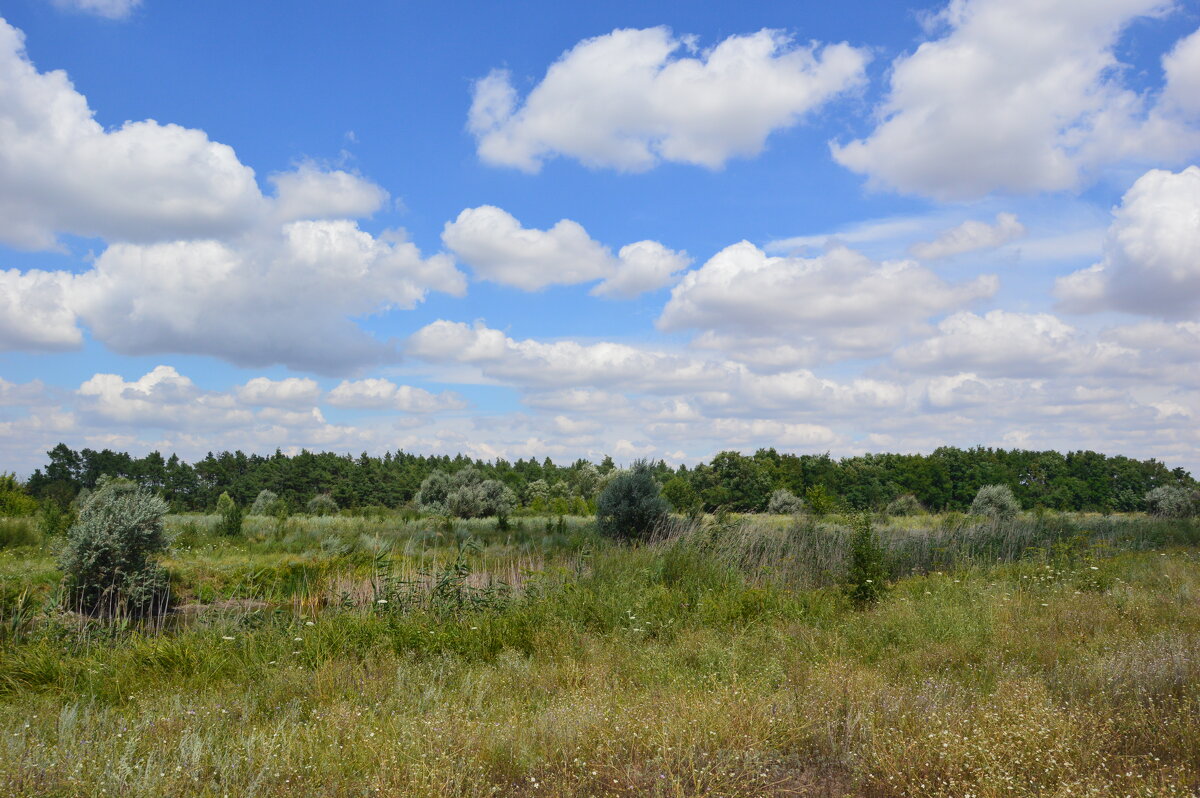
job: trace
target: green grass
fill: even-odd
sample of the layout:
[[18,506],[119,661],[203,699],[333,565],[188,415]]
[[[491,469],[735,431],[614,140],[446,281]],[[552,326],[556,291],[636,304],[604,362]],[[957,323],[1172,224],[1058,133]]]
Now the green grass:
[[904,519],[880,527],[896,581],[887,599],[866,611],[853,610],[837,583],[844,570],[844,524],[754,519],[676,528],[667,540],[624,548],[595,538],[585,520],[572,518],[562,533],[533,518],[507,533],[484,521],[447,530],[427,521],[339,518],[250,526],[246,540],[214,538],[204,517],[171,519],[189,537],[168,559],[183,612],[160,625],[100,624],[54,609],[52,544],[0,552],[3,595],[26,596],[20,618],[6,598],[0,647],[0,794],[40,796],[528,795],[1184,796],[1200,789],[1200,528],[1140,518],[1028,517],[1011,526],[961,525],[943,531],[940,518]]

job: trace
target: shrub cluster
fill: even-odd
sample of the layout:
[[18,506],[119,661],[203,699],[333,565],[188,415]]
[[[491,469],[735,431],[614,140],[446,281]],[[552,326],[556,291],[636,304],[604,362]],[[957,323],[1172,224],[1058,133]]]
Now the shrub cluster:
[[322,493],[316,495],[307,502],[306,509],[309,515],[323,516],[335,514],[339,512],[339,506],[329,493]]
[[804,512],[806,507],[804,501],[789,490],[781,488],[773,492],[768,502],[767,511],[772,514],[783,514],[792,515]]
[[887,505],[886,514],[894,516],[902,516],[919,515],[924,514],[926,510],[917,498],[911,494],[903,494],[892,501]]
[[423,481],[416,497],[417,504],[424,513],[462,518],[481,518],[494,516],[503,519],[516,507],[517,499],[512,490],[497,480],[485,480],[476,468],[468,466],[451,475],[439,470],[432,473]]
[[884,596],[887,591],[885,553],[872,528],[870,516],[864,512],[853,520],[849,549],[850,559],[845,592],[856,606],[861,607],[874,603]]
[[167,571],[152,558],[166,550],[169,542],[162,522],[169,508],[163,500],[127,481],[103,479],[80,510],[78,519],[68,531],[65,545],[58,558],[59,567],[65,572],[65,582],[71,606],[89,614],[126,614],[139,616],[165,610],[169,596]]
[[1019,512],[1020,506],[1012,491],[1007,485],[994,484],[982,486],[978,491],[971,505],[971,513],[997,520],[1011,519]]
[[258,494],[247,513],[251,516],[260,516],[287,517],[289,510],[286,501],[281,498],[273,491],[265,489]]
[[689,480],[679,476],[675,476],[666,482],[662,489],[662,494],[676,512],[691,516],[699,514],[703,508],[703,502],[698,492]]
[[668,505],[647,461],[641,460],[634,462],[628,470],[620,473],[604,488],[597,500],[597,529],[603,535],[624,540],[644,540],[649,538],[655,530],[668,516]]
[[38,509],[38,502],[26,492],[24,486],[17,481],[15,474],[7,473],[0,473],[0,517],[15,517],[33,515]]
[[1197,497],[1193,492],[1178,486],[1160,486],[1149,491],[1144,496],[1147,512],[1160,517],[1169,518],[1186,518],[1195,515],[1197,510]]
[[217,529],[219,534],[229,537],[236,537],[241,536],[244,512],[227,493],[222,493],[217,502],[219,518]]

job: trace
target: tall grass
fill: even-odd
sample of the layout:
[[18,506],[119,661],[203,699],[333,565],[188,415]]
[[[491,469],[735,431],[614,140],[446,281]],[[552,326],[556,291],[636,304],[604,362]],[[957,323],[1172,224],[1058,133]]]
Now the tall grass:
[[42,541],[42,535],[37,526],[37,519],[31,516],[19,517],[6,517],[0,516],[0,549],[39,545]]
[[[171,555],[177,583],[196,608],[163,629],[102,624],[42,605],[20,633],[0,642],[0,794],[40,796],[539,795],[1184,796],[1200,791],[1200,564],[1193,525],[1076,517],[1022,520],[1020,527],[971,525],[920,530],[909,520],[879,527],[897,580],[888,596],[870,611],[855,611],[836,585],[844,566],[846,532],[840,523],[784,523],[758,518],[676,526],[651,546],[610,546],[576,521],[564,533],[535,522],[505,534],[486,524],[455,530],[432,523],[323,518],[229,542],[209,536],[195,517],[194,541]],[[321,564],[299,583],[271,582],[286,570]],[[358,544],[351,552],[321,544],[329,535]],[[32,571],[44,567],[43,555],[28,551]],[[0,557],[0,577],[19,573]],[[201,585],[210,585],[214,600],[200,601]]]
[[[876,525],[875,532],[886,553],[887,566],[892,578],[1030,559],[1077,559],[1124,551],[1141,551],[1169,546],[1200,545],[1200,527],[1195,522],[1134,516],[1067,515],[1063,514],[1027,515],[1011,519],[991,520],[953,514],[941,517],[927,516],[892,518]],[[851,521],[843,518],[819,520],[809,516],[796,516],[782,523],[780,518],[748,516],[714,520],[676,520],[660,529],[659,547],[701,550],[761,582],[808,588],[835,585],[845,578],[849,560]]]

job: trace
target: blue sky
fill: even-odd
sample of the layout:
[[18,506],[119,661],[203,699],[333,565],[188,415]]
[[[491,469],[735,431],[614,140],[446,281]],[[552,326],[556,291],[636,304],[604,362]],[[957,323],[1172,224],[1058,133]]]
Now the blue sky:
[[659,457],[692,463],[724,448],[830,452],[928,451],[940,444],[1102,450],[1200,468],[1200,167],[1200,8],[1193,2],[1114,0],[692,4],[165,3],[158,0],[13,0],[0,10],[0,468],[28,473],[54,443],[198,455],[213,449],[464,452],[481,457]]

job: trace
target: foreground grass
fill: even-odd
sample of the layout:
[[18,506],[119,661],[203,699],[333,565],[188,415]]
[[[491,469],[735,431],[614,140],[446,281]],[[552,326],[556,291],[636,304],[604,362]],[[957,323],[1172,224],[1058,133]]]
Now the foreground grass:
[[[532,795],[1195,796],[1200,786],[1200,559],[1194,547],[1108,553],[1112,546],[1045,548],[1012,563],[967,566],[900,579],[885,602],[865,613],[851,610],[834,587],[788,585],[774,570],[745,563],[777,543],[741,539],[723,547],[685,538],[633,550],[566,543],[513,594],[489,593],[475,603],[426,600],[214,608],[177,629],[158,633],[90,628],[67,615],[37,625],[0,647],[0,794],[34,796]],[[495,538],[471,555],[481,568],[531,551],[520,537]],[[236,566],[223,549],[203,547],[185,582]],[[328,555],[366,579],[377,562],[345,551]],[[445,550],[408,548],[403,557],[442,557]],[[246,556],[268,558],[267,542],[246,544]]]

